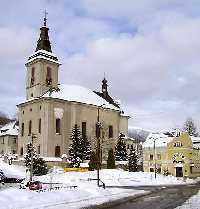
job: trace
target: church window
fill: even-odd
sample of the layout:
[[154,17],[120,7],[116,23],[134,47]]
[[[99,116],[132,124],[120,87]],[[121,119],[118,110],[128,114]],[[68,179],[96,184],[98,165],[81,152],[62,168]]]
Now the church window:
[[96,137],[99,138],[100,136],[100,128],[98,124],[96,124]]
[[52,83],[51,69],[50,67],[47,67],[46,81],[47,86],[48,85],[51,85]]
[[31,70],[31,86],[35,85],[34,84],[35,78],[35,69],[34,66]]
[[40,111],[42,108],[40,104],[40,106]]
[[55,157],[60,157],[60,146],[56,146],[55,149]]
[[153,160],[153,154],[150,154],[150,160]]
[[109,126],[109,138],[113,138],[113,126]]
[[150,168],[150,172],[154,172],[154,168]]
[[21,157],[23,154],[23,147],[21,147],[20,152]]
[[33,93],[31,93],[31,97],[33,97]]
[[59,134],[61,133],[61,120],[58,118],[56,118],[56,133]]
[[86,122],[82,122],[82,136],[85,140],[86,136]]
[[24,136],[24,123],[22,123],[21,130],[21,136]]
[[24,111],[21,113],[24,114]]
[[29,134],[27,135],[31,135],[32,129],[32,121],[30,119],[29,124],[29,133],[28,131]]
[[30,108],[30,112],[32,112],[32,108]]
[[40,117],[38,124],[38,133],[41,133],[41,119]]

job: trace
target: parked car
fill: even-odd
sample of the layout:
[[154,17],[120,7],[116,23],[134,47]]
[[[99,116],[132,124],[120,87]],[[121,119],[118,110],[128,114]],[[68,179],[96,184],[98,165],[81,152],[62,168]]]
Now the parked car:
[[9,177],[5,176],[4,172],[1,170],[0,171],[0,182],[3,183],[19,183],[23,181],[24,180],[19,178],[13,177]]
[[34,182],[29,182],[29,189],[32,190],[38,190],[42,189],[42,183],[39,181],[32,181]]

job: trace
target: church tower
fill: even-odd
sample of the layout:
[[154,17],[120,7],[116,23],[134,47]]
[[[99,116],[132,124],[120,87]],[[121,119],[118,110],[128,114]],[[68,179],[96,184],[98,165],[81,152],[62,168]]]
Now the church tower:
[[60,64],[57,57],[52,53],[51,44],[50,42],[48,33],[49,29],[46,24],[47,19],[45,13],[44,23],[42,27],[40,29],[40,35],[35,52],[35,53],[31,55],[28,59],[27,63],[25,64],[27,69],[26,82],[26,99],[28,100],[30,99],[39,97],[46,93],[47,91],[52,90],[57,90],[58,88],[58,72]]

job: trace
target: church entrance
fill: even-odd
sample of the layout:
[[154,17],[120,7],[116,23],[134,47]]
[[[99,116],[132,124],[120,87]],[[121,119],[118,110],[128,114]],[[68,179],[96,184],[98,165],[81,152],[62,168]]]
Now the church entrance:
[[183,168],[181,167],[176,167],[176,177],[183,177]]

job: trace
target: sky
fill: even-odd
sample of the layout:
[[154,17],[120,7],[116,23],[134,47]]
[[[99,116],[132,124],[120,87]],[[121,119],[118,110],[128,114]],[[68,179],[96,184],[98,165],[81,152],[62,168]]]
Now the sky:
[[0,13],[0,110],[12,117],[17,112],[16,105],[25,100],[25,80],[26,72],[25,63],[30,55],[34,52],[39,35],[39,29],[43,22],[44,10],[48,10],[48,17],[47,24],[50,29],[49,33],[53,51],[58,56],[61,63],[59,78],[61,83],[81,85],[98,91],[101,87],[101,82],[105,73],[109,86],[109,92],[115,99],[120,101],[125,110],[130,116],[129,125],[155,131],[166,130],[176,128],[181,128],[186,118],[192,117],[198,126],[200,126],[200,99],[199,95],[200,79],[200,0],[142,0],[138,1],[134,0],[64,0],[60,1],[52,0],[19,0],[13,0],[7,1],[1,0]]

